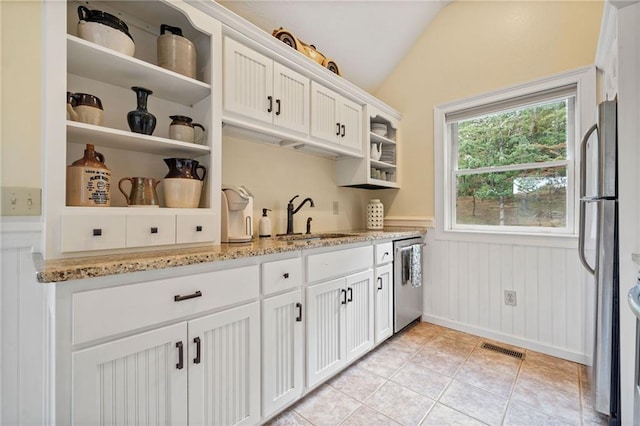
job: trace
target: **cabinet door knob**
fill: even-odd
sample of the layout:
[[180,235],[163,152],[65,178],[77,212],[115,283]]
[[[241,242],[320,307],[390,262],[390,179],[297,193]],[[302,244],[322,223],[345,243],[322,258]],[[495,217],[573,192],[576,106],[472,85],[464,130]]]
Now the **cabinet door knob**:
[[179,358],[177,365],[176,363],[176,368],[179,369],[183,369],[184,365],[184,356],[183,345],[182,341],[180,341],[176,343],[176,348],[178,348],[178,352]]
[[277,109],[275,113],[276,115],[280,115],[281,111],[281,101],[280,99],[276,99],[276,103]]
[[196,364],[199,364],[201,361],[201,341],[200,337],[195,337],[194,340],[193,340],[196,345],[196,356],[193,361],[195,365]]
[[267,98],[269,102],[269,106],[267,110],[268,113],[271,113],[273,110],[273,98],[272,96],[268,96]]
[[302,304],[298,302],[297,304],[296,302],[296,307],[298,310],[298,315],[296,318],[296,322],[301,322],[302,320]]
[[93,236],[102,236],[102,229],[100,228],[95,229],[91,230],[93,231]]
[[339,136],[340,136],[340,132],[341,128],[340,127],[340,123],[338,123],[340,122],[336,123],[337,127],[337,131],[336,135]]
[[283,276],[284,279],[288,279],[289,277],[289,273],[284,273]]
[[150,229],[150,233],[153,234],[157,234],[158,232],[158,228],[156,227],[151,227]]
[[342,131],[341,136],[341,137],[345,137],[346,131],[346,127],[343,123],[341,126]]
[[199,225],[197,226],[196,227],[196,232],[202,232],[203,228],[203,227]]

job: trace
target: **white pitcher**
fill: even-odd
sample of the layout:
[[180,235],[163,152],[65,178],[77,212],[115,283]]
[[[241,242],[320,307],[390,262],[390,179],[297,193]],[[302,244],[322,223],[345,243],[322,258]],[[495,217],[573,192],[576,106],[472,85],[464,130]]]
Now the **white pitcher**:
[[376,161],[380,159],[382,154],[382,143],[371,143],[371,149],[370,156],[372,160],[376,160]]

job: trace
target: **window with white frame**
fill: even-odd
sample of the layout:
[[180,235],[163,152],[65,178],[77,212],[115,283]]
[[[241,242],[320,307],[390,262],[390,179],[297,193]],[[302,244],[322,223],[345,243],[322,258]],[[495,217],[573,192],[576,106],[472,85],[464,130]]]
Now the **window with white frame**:
[[436,134],[442,155],[442,176],[436,176],[436,184],[441,186],[440,201],[445,231],[492,231],[497,233],[556,234],[574,234],[575,170],[574,165],[579,118],[578,81],[564,78],[498,92],[436,108],[436,122],[440,129]]

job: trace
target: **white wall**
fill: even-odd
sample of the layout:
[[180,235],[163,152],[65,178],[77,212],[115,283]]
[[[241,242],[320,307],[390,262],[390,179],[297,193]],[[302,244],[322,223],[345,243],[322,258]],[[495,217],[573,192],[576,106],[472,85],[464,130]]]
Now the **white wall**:
[[[582,284],[581,269],[575,248],[529,246],[512,244],[437,240],[433,229],[427,236],[425,283],[425,320],[583,363],[590,363],[584,335],[591,324],[586,324],[587,310],[593,303],[591,292]],[[506,306],[504,302],[504,289],[517,291],[517,307]]]
[[46,294],[50,290],[46,284],[37,283],[32,258],[32,249],[39,246],[40,236],[40,225],[37,221],[31,222],[8,222],[4,219],[0,224],[0,239],[1,243],[0,258],[0,425],[39,425],[48,424],[51,417],[49,402],[49,390],[52,385],[50,374],[52,370],[51,343],[46,337],[52,324],[52,313],[48,307]]

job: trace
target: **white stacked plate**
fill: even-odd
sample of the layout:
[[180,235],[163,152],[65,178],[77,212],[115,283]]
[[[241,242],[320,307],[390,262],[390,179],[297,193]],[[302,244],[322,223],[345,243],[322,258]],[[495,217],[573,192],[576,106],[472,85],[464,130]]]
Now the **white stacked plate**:
[[387,148],[383,146],[382,153],[379,161],[386,162],[386,163],[395,164],[395,150],[392,146]]

